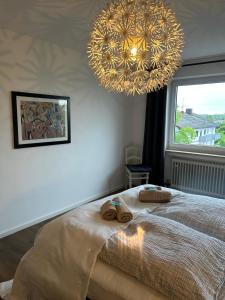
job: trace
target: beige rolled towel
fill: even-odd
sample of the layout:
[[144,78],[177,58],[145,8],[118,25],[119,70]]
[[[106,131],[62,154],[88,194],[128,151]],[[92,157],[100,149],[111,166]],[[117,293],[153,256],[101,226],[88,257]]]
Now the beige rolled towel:
[[113,199],[113,202],[116,208],[117,212],[117,218],[118,222],[123,223],[125,223],[131,221],[133,219],[133,215],[132,213],[126,204],[124,200],[120,197],[117,197]]
[[147,203],[163,203],[170,202],[172,196],[170,192],[165,191],[161,190],[151,191],[144,190],[139,192],[139,201]]
[[109,220],[113,220],[115,219],[117,215],[117,211],[115,205],[114,206],[111,200],[109,200],[105,202],[101,207],[101,208],[100,212],[103,219],[107,220],[111,221]]

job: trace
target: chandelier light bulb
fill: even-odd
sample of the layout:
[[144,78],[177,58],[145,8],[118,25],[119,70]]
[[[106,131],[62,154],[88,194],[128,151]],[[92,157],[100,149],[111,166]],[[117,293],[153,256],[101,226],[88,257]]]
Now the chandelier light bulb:
[[135,58],[135,57],[137,54],[138,49],[135,47],[133,47],[133,49],[132,47],[130,51],[133,58],[134,60]]
[[184,41],[183,32],[176,19],[174,12],[165,4],[163,0],[118,0],[108,5],[100,14],[95,21],[88,46],[88,55],[90,65],[97,77],[100,84],[107,89],[128,94],[142,94],[157,90],[162,87],[168,84],[176,71],[180,67],[182,60],[182,53]]

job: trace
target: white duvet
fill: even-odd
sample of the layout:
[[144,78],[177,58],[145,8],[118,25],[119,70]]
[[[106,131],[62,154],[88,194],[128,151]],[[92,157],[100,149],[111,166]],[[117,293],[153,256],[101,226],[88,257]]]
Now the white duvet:
[[[107,239],[114,233],[127,225],[118,223],[117,221],[106,221],[102,219],[99,213],[100,207],[105,201],[113,197],[113,196],[100,200],[96,201],[80,207],[46,225],[37,236],[33,247],[24,257],[20,263],[16,273],[10,300],[23,300],[27,299],[38,300],[46,299],[51,300],[82,300],[86,297],[91,273],[93,269],[98,255]],[[123,193],[125,201],[127,199],[131,206],[137,201],[138,189],[132,189]],[[143,209],[137,206],[136,211]]]
[[[96,262],[98,255],[106,241],[115,233],[127,226],[127,224],[121,224],[116,221],[103,221],[99,213],[100,207],[105,201],[114,197],[114,195],[100,200],[96,201],[80,207],[46,225],[37,236],[34,246],[23,258],[17,270],[14,281],[10,300],[45,300],[84,300],[87,294],[90,278]],[[172,219],[189,226],[193,223],[193,229],[199,227],[201,232],[208,233],[213,236],[219,238],[217,229],[223,228],[225,221],[225,202],[211,198],[201,197],[197,200],[192,199],[190,195],[171,190],[173,196],[173,200],[171,204],[147,204],[141,203],[137,200],[139,191],[144,187],[143,186],[131,189],[120,194],[134,213],[135,217],[142,211],[146,209],[150,213]],[[208,209],[209,217],[211,212],[215,213],[215,206],[219,211],[222,218],[205,223],[203,218],[202,223],[200,218],[196,219],[194,214],[199,213],[205,216]],[[187,218],[187,214],[189,210],[185,203],[190,201],[194,218]],[[185,218],[181,212],[186,209]],[[204,211],[204,201],[206,205],[207,209]],[[211,224],[209,229],[206,223]],[[199,200],[201,204],[199,208],[198,204]],[[220,233],[224,236],[224,232]]]

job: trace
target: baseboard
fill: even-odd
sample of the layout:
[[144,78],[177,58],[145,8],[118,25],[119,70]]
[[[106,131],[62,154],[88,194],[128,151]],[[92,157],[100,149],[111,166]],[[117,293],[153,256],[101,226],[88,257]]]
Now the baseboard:
[[61,209],[46,215],[39,218],[34,219],[28,222],[22,224],[18,226],[12,228],[6,231],[0,232],[0,239],[13,234],[17,232],[39,223],[47,220],[57,216],[58,215],[65,213],[83,204],[94,201],[107,196],[111,194],[119,192],[124,189],[124,186],[120,186],[114,188],[92,196],[75,203],[73,205],[65,207]]

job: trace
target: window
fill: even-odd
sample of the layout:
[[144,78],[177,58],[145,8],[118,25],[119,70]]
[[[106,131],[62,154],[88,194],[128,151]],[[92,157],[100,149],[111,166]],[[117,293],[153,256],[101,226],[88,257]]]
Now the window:
[[170,107],[172,107],[171,114],[169,118],[169,124],[170,131],[168,135],[168,148],[200,151],[201,152],[210,152],[210,147],[213,152],[220,151],[225,151],[225,78],[217,78],[217,81],[206,79],[202,79],[182,80],[174,82],[172,85],[170,96]]

